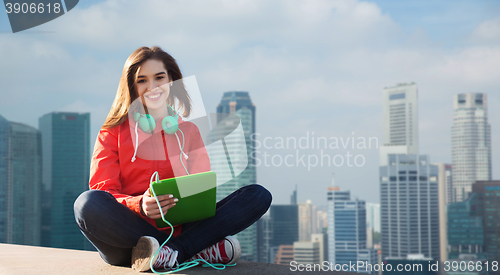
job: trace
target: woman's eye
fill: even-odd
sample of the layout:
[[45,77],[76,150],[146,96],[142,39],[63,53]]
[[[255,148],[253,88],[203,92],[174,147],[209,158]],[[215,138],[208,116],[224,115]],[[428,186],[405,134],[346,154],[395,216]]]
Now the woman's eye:
[[159,76],[155,79],[160,80],[164,78],[164,76]]
[[139,80],[138,79],[137,83],[143,83],[147,82],[143,79]]

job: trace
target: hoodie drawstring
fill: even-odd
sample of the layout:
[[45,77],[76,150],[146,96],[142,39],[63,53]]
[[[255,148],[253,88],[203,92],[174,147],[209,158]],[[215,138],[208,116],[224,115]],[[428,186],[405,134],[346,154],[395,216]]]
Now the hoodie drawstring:
[[131,162],[134,162],[136,160],[136,156],[138,147],[139,140],[138,139],[138,132],[137,127],[138,129],[138,122],[139,124],[138,120],[136,123],[135,130],[136,139],[135,146],[134,154],[131,160]]
[[[183,151],[184,149],[184,145],[185,139],[184,134],[179,128],[178,130],[182,135],[183,140],[182,145],[178,136],[176,132],[175,135],[177,139],[179,147],[181,153],[179,157],[180,157],[180,161],[182,165],[185,170],[187,175],[189,175],[189,173],[182,160],[182,157],[183,155],[186,160],[188,159],[188,155]],[[135,134],[136,138],[135,141],[135,145],[134,154],[131,160],[131,162],[134,162],[136,159],[136,155],[137,153],[139,140],[138,139],[138,125],[139,121],[137,121],[135,127]]]

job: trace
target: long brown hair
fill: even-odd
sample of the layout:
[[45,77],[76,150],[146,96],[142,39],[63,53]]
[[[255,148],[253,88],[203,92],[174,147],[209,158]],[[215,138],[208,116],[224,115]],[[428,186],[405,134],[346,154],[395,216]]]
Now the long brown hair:
[[183,112],[182,116],[187,117],[191,111],[191,100],[186,89],[182,81],[183,77],[178,65],[173,57],[158,47],[142,47],[137,49],[130,55],[125,63],[120,80],[116,96],[110,111],[102,127],[105,128],[112,128],[121,124],[127,119],[129,108],[133,101],[139,97],[135,84],[138,70],[143,63],[150,59],[161,61],[168,73],[170,80],[173,81],[173,85],[170,89],[170,93],[167,99],[169,105],[173,106],[177,100]]

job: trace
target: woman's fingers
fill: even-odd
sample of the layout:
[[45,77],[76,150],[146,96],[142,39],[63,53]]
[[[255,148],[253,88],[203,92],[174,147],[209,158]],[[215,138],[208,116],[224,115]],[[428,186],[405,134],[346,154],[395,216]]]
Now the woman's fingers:
[[[155,198],[150,196],[149,192],[146,192],[143,196],[144,207],[145,205],[149,205],[147,206],[151,207],[151,205],[157,205],[156,200]],[[174,199],[172,195],[160,195],[162,196],[158,196],[158,200],[161,204],[162,202],[162,206],[166,204],[163,202],[171,200],[172,200],[173,203],[175,198]],[[167,203],[169,202],[165,202]]]
[[[164,194],[166,195],[161,195],[157,196],[158,200],[163,200],[173,198],[173,195],[171,194]],[[147,189],[143,195],[144,196],[152,198],[154,201],[154,197],[151,194],[149,189]]]
[[[159,200],[159,202],[161,207],[168,206],[166,205],[172,204],[178,201],[177,200],[176,198],[171,198],[173,199]],[[155,206],[154,208],[158,209],[158,205],[156,201],[156,200],[153,199],[150,203],[151,205],[149,206]]]
[[[143,199],[143,210],[148,217],[153,219],[157,219],[161,218],[161,215],[160,210],[156,201],[154,197],[150,197],[144,196]],[[171,195],[161,195],[163,196],[158,196],[158,200],[164,214],[166,213],[168,209],[172,208],[178,200],[177,198],[171,198]]]
[[[162,207],[168,204],[171,204],[176,202],[179,200],[176,198],[168,198],[166,199],[158,199],[159,202]],[[147,200],[148,204],[157,205],[157,203],[155,199],[153,198]]]
[[[158,207],[157,209],[151,211],[149,215],[147,216],[150,217],[152,219],[160,219],[162,216],[160,211]],[[173,204],[169,204],[163,207],[162,208],[163,214],[166,214],[168,210],[176,205],[174,202]]]

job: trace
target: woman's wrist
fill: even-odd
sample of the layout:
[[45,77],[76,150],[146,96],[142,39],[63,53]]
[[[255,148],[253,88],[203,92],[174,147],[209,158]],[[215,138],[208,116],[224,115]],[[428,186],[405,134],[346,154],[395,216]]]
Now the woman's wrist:
[[141,215],[145,217],[147,217],[147,216],[144,211],[142,206],[143,200],[143,198],[141,198],[141,200],[139,202],[139,206]]

